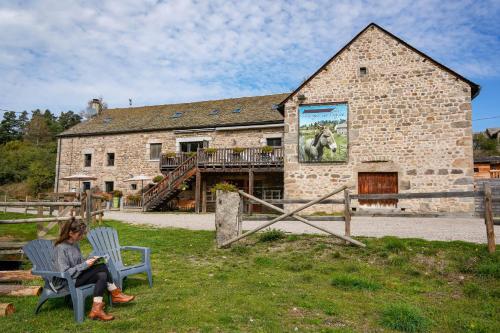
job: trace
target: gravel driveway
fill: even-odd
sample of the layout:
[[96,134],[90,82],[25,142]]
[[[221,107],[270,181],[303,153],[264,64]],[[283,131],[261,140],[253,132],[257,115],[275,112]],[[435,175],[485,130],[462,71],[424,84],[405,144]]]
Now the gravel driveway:
[[[356,236],[368,236],[372,237],[395,236],[403,238],[420,238],[428,240],[460,240],[478,243],[486,243],[486,233],[483,218],[453,218],[449,217],[429,218],[389,217],[353,217],[351,224],[351,235]],[[134,224],[144,224],[159,227],[167,227],[184,228],[194,230],[215,230],[214,214],[185,214],[163,213],[144,213],[111,211],[105,213],[105,218],[118,220]],[[296,221],[286,221],[275,223],[272,227],[287,232],[296,234],[309,233],[325,234],[324,233],[303,223]],[[334,232],[343,233],[343,222],[314,221],[314,223]],[[265,221],[243,221],[243,230],[249,230],[263,224]],[[496,243],[500,244],[500,226],[495,226]]]

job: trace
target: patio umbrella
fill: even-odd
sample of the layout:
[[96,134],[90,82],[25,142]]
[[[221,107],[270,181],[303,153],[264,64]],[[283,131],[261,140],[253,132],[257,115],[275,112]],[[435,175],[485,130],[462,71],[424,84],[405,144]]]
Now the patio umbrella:
[[78,181],[79,194],[81,191],[80,182],[83,181],[92,180],[96,180],[97,178],[97,177],[81,173],[78,173],[76,174],[64,177],[61,177],[60,180],[67,180],[71,182],[72,181]]
[[144,180],[150,180],[153,178],[148,176],[141,174],[125,180],[126,181],[132,182],[133,181],[141,181],[141,208],[143,205],[143,198],[144,194],[143,189],[143,184]]

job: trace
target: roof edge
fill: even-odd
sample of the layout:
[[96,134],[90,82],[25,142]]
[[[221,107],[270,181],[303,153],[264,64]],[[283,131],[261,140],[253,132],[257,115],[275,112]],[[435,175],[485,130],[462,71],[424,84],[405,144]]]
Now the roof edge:
[[379,29],[402,44],[418,54],[426,58],[442,69],[446,71],[470,85],[471,89],[471,100],[478,96],[481,90],[481,86],[471,81],[454,71],[448,67],[440,63],[421,51],[412,46],[400,38],[373,22],[369,24],[357,34],[346,44],[328,60],[316,71],[307,79],[302,83],[280,103],[280,106],[283,105],[299,91],[317,75],[328,65],[337,57],[368,29],[372,27],[375,27]]
[[[77,137],[100,136],[110,135],[125,134],[137,133],[150,132],[156,132],[170,130],[184,130],[210,128],[215,128],[208,126],[197,126],[191,127],[186,126],[182,127],[171,127],[148,129],[140,129],[128,130],[116,131],[94,132],[81,133],[67,134],[61,133],[55,136],[61,138]],[[251,126],[254,125],[280,124],[284,122],[284,118],[283,120],[277,121],[253,122],[236,123],[224,125],[224,127]]]

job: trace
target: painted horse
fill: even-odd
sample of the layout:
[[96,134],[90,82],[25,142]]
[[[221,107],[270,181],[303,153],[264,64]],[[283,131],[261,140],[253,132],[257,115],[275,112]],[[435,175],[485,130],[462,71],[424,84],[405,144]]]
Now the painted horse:
[[337,149],[337,145],[333,134],[329,128],[325,126],[321,126],[318,131],[314,137],[306,140],[302,136],[299,145],[300,155],[304,161],[321,161],[325,149],[330,149],[334,154]]

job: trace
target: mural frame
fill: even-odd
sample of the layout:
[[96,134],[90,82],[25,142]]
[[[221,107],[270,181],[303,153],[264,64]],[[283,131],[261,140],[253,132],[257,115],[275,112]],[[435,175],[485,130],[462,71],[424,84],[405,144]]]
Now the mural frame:
[[[311,165],[336,164],[347,164],[349,161],[349,147],[350,149],[349,138],[350,129],[349,120],[349,116],[350,110],[348,101],[340,101],[338,102],[310,103],[300,104],[297,107],[297,155],[297,159],[299,163]],[[346,137],[346,143],[345,147],[346,151],[345,160],[341,160],[309,161],[302,160],[300,151],[301,149],[301,132],[300,128],[301,124],[301,119],[300,112],[302,107],[317,106],[325,107],[339,105],[341,104],[345,104],[346,110],[346,122],[347,126],[346,129],[347,130]]]

